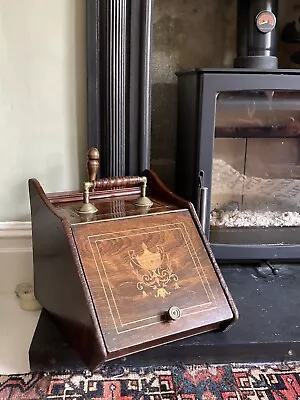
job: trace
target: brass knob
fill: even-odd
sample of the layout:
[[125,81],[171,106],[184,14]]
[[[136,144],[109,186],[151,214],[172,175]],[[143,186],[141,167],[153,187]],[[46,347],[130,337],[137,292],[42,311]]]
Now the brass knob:
[[99,152],[97,148],[90,148],[88,152],[88,159],[87,164],[88,174],[88,178],[89,182],[94,182],[96,179],[97,174],[99,167],[99,162],[100,156]]
[[167,313],[167,314],[169,318],[170,319],[174,321],[179,319],[181,316],[181,311],[178,307],[174,306],[170,307]]

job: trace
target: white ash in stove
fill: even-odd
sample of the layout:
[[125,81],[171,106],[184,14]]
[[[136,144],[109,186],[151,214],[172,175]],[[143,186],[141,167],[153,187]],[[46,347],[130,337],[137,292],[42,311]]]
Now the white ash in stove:
[[245,210],[241,211],[237,210],[231,211],[225,211],[221,209],[215,209],[211,211],[210,222],[211,226],[220,227],[226,227],[230,228],[239,227],[285,227],[300,226],[300,213],[293,211],[284,211],[286,212],[261,210],[262,211]]
[[296,179],[267,179],[256,177],[249,177],[240,173],[230,165],[222,160],[215,159],[213,164],[212,197],[210,223],[214,227],[285,227],[300,226],[300,180]]

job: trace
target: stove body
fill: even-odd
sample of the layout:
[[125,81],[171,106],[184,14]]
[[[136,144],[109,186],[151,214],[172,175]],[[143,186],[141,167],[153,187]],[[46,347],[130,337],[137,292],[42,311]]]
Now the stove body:
[[177,73],[179,90],[177,154],[176,173],[177,193],[193,202],[197,210],[204,230],[219,261],[247,261],[282,260],[297,261],[300,257],[300,82],[299,70],[279,70],[276,54],[276,28],[278,0],[238,0],[237,25],[237,55],[232,69],[197,69]]
[[298,71],[288,70],[270,70],[239,69],[199,70],[178,74],[179,101],[177,171],[177,193],[193,202],[216,257],[219,261],[252,260],[297,260],[300,256],[300,83]]

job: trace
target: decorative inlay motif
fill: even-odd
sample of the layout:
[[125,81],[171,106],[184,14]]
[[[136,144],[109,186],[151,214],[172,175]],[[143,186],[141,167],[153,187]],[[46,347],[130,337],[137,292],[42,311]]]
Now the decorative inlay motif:
[[[163,215],[154,215],[149,218],[144,216],[141,228],[135,222],[140,219],[131,218],[118,221],[104,221],[103,225],[93,224],[89,226],[90,233],[87,237],[89,243],[90,255],[89,263],[84,266],[98,313],[101,313],[104,329],[105,340],[111,352],[117,349],[121,338],[129,347],[134,343],[139,343],[140,335],[134,336],[134,342],[129,333],[143,328],[143,339],[148,338],[160,337],[160,331],[156,331],[156,325],[162,324],[162,315],[167,320],[167,310],[173,306],[179,307],[184,318],[190,316],[194,327],[198,326],[198,320],[192,316],[210,313],[219,308],[206,273],[205,260],[203,253],[199,249],[202,243],[194,240],[193,230],[189,231],[193,221],[187,220],[188,210],[181,213],[172,213],[173,219],[172,223],[160,223]],[[181,324],[172,324],[172,332],[177,332]],[[79,245],[85,242],[75,238]],[[104,232],[107,225],[109,232]],[[150,221],[149,226],[143,222]],[[118,224],[118,229],[113,228]],[[175,290],[180,286],[181,290]]]
[[153,294],[157,298],[161,297],[164,298],[171,293],[169,288],[173,282],[173,289],[179,289],[178,280],[178,276],[173,272],[169,254],[165,252],[162,246],[156,246],[157,251],[153,252],[148,249],[145,243],[142,243],[143,254],[139,255],[132,249],[128,252],[130,259],[130,264],[133,271],[139,279],[137,283],[137,289],[143,292],[142,293],[143,297]]

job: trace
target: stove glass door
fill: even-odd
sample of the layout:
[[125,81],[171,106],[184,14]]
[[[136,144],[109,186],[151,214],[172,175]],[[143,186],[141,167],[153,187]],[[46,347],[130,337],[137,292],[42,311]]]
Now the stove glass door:
[[300,91],[240,91],[219,93],[216,100],[216,112],[211,201],[210,224],[210,240],[215,243],[254,244],[287,244],[300,243]]

